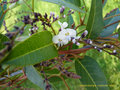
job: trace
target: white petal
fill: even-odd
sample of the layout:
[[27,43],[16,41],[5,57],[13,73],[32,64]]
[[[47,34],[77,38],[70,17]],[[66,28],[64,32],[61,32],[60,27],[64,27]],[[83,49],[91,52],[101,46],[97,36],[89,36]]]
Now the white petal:
[[66,28],[68,25],[68,23],[67,22],[63,22],[62,26],[64,27],[62,28]]
[[77,41],[74,39],[71,41],[74,43]]
[[57,35],[55,36],[54,36],[52,40],[53,42],[53,43],[57,44],[59,41],[59,36]]
[[62,24],[59,20],[58,23],[61,27],[62,25]]

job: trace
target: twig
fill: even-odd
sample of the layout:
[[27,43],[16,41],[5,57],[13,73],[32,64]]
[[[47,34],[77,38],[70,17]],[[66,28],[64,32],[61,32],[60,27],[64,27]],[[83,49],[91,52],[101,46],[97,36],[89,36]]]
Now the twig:
[[103,27],[106,28],[110,26],[120,22],[120,20],[119,20],[115,22],[107,25]]

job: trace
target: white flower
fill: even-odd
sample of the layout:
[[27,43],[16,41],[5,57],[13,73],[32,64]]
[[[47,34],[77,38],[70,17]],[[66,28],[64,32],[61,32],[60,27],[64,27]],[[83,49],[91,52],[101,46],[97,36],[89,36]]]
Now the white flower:
[[59,32],[61,33],[58,34],[66,36],[66,40],[67,38],[69,42],[70,41],[72,36],[73,37],[75,38],[76,36],[76,31],[73,29],[65,29]]
[[59,20],[58,23],[61,27],[61,30],[64,30],[68,25],[68,23],[66,22],[61,23]]
[[58,34],[59,35],[54,36],[52,40],[53,40],[53,43],[58,44],[58,47],[65,45],[69,42],[68,41],[65,37],[66,36],[62,35]]

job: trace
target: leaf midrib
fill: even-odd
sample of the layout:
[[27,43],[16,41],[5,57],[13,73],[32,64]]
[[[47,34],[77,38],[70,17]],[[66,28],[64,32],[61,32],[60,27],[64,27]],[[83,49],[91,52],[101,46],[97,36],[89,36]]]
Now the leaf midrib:
[[41,49],[52,45],[54,43],[50,43],[50,44],[44,46],[36,49],[28,52],[24,54],[14,58],[10,59],[10,61],[14,60],[21,57],[25,56],[31,53]]
[[97,90],[98,90],[98,88],[95,83],[93,79],[92,78],[92,77],[86,69],[82,63],[78,60],[77,60],[80,65],[81,65],[88,75],[91,80],[95,86]]

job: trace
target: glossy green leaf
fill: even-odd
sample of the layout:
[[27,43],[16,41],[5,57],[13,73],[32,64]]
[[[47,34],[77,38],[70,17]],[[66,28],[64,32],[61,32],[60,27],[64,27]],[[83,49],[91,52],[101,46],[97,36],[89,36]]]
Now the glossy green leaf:
[[88,30],[88,38],[94,39],[98,37],[100,34],[102,30],[104,25],[103,24],[102,11],[102,0],[92,0],[91,8],[89,17],[86,29]]
[[[7,9],[7,4],[2,5],[4,6],[0,5],[0,28],[1,28],[5,15],[5,13],[3,16],[3,12]],[[8,0],[4,0],[2,1],[6,1]]]
[[[106,37],[112,34],[117,27],[118,25],[118,23],[115,24],[110,26],[102,30],[101,34],[99,35],[102,37]],[[115,17],[107,19],[108,20],[104,20],[104,26],[108,25],[117,21],[120,20],[120,16],[115,16]],[[113,10],[111,12],[105,16],[105,18],[109,18],[108,17],[120,14],[120,12],[118,8]]]
[[73,9],[82,13],[85,13],[82,9],[73,3],[69,2],[71,1],[68,2],[64,0],[42,0],[40,1],[44,1],[57,4],[60,5],[62,5],[71,9]]
[[0,35],[0,50],[4,48],[5,46],[3,43],[9,40],[5,35],[1,34]]
[[42,31],[44,32],[40,32],[33,35],[31,37],[20,43],[15,46],[10,53],[5,59],[3,63],[10,64],[18,66],[20,66],[33,65],[41,62],[42,61],[48,60],[54,58],[55,56],[56,58],[58,54],[56,49],[53,44],[52,40],[52,36],[50,32],[48,31]]
[[81,7],[81,0],[64,0],[71,3],[79,7]]
[[82,59],[78,60],[76,60],[75,65],[75,67],[77,74],[81,76],[81,77],[80,81],[83,83],[81,84],[87,88],[87,90],[109,90],[107,82],[105,76],[97,62],[93,59],[91,57],[85,56],[84,59],[80,60]]

